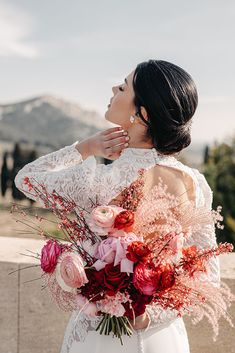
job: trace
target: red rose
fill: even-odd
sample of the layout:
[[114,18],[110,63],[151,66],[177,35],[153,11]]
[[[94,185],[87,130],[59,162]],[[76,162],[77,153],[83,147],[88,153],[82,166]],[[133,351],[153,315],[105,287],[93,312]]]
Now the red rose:
[[146,258],[151,252],[147,245],[140,241],[135,241],[128,245],[127,250],[128,251],[126,255],[126,257],[130,260],[134,262],[137,262],[144,258]]
[[[84,285],[86,286],[81,287],[81,294],[92,301],[96,301],[102,299],[101,293],[104,291],[104,269],[98,271],[94,269],[88,269],[86,271],[85,270],[88,281],[89,282]],[[94,296],[94,299],[90,299],[93,298]]]
[[120,272],[120,265],[114,266],[112,265],[114,264],[107,264],[104,269],[104,284],[106,288],[106,293],[111,296],[111,295],[115,295],[118,291],[127,287],[130,279],[126,272]]
[[48,273],[53,272],[56,266],[59,255],[61,254],[63,250],[63,246],[62,246],[55,240],[50,239],[47,242],[43,247],[41,251],[41,259],[40,257],[41,263],[41,267],[43,271]]
[[134,214],[133,212],[128,210],[123,210],[125,211],[121,211],[115,218],[114,223],[114,228],[120,229],[124,229],[128,228],[132,226],[134,222]]

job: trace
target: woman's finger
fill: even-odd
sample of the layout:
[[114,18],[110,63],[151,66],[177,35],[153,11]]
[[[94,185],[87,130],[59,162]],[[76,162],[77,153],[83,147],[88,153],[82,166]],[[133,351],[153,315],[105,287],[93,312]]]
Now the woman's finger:
[[128,147],[128,143],[124,142],[126,143],[122,143],[119,145],[111,146],[106,148],[105,151],[108,155],[112,154],[113,153],[122,151],[124,148]]
[[116,131],[118,132],[113,132],[109,134],[107,134],[103,137],[104,141],[108,141],[116,138],[121,137],[126,135],[127,134],[123,132],[125,131]]
[[105,148],[113,147],[117,145],[122,144],[126,142],[128,142],[129,138],[130,137],[124,136],[110,140],[104,141],[104,143],[103,144]]
[[104,135],[104,136],[116,131],[116,132],[119,131],[123,130],[123,128],[121,127],[113,127],[115,128],[110,128],[102,132],[101,134]]

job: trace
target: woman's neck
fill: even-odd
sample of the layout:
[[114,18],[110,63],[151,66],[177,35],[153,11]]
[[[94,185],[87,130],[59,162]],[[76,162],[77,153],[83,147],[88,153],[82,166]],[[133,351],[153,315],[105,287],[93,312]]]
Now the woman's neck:
[[127,147],[134,148],[148,148],[150,149],[154,147],[151,140],[146,140],[146,131],[144,131],[143,126],[142,127],[139,123],[137,126],[137,124],[127,129],[128,133],[128,135],[130,138],[128,142],[129,142],[129,146]]

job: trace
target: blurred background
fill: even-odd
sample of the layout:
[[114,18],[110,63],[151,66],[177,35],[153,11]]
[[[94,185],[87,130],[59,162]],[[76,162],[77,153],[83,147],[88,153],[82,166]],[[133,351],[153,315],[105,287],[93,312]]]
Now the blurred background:
[[[0,0],[0,163],[1,185],[0,208],[0,238],[8,244],[10,238],[38,240],[38,235],[28,232],[17,232],[17,226],[9,211],[13,200],[34,207],[34,202],[27,199],[15,188],[13,180],[17,172],[27,163],[42,155],[71,144],[77,140],[81,140],[94,133],[112,126],[103,118],[112,94],[112,85],[121,84],[126,76],[141,62],[151,58],[169,61],[183,68],[190,73],[196,83],[199,95],[199,104],[193,119],[191,145],[180,153],[179,159],[184,163],[201,171],[205,176],[213,191],[213,209],[218,205],[223,205],[222,211],[224,230],[217,230],[217,241],[229,241],[235,245],[235,115],[234,111],[235,93],[235,51],[234,47],[235,27],[235,4],[233,0],[178,1],[138,0],[101,1],[61,0],[40,1],[18,0]],[[6,262],[19,264],[21,260],[12,256],[12,249],[1,248]],[[20,349],[19,337],[14,342],[17,352],[27,352]],[[18,319],[18,325],[20,318],[19,303],[17,301]],[[3,353],[16,351],[5,347]],[[49,349],[44,352],[56,352]],[[232,352],[231,348],[226,352]]]

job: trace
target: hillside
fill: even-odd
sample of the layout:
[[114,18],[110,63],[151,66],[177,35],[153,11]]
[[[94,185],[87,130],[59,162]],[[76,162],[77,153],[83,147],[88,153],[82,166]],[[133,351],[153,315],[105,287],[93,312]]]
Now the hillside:
[[11,104],[4,105],[0,105],[0,140],[12,142],[23,141],[32,143],[38,145],[44,145],[54,148],[70,144],[77,140],[80,140],[102,129],[112,126],[95,111],[90,111],[82,109],[79,105],[68,102],[62,99],[51,96],[40,96],[31,99]]

